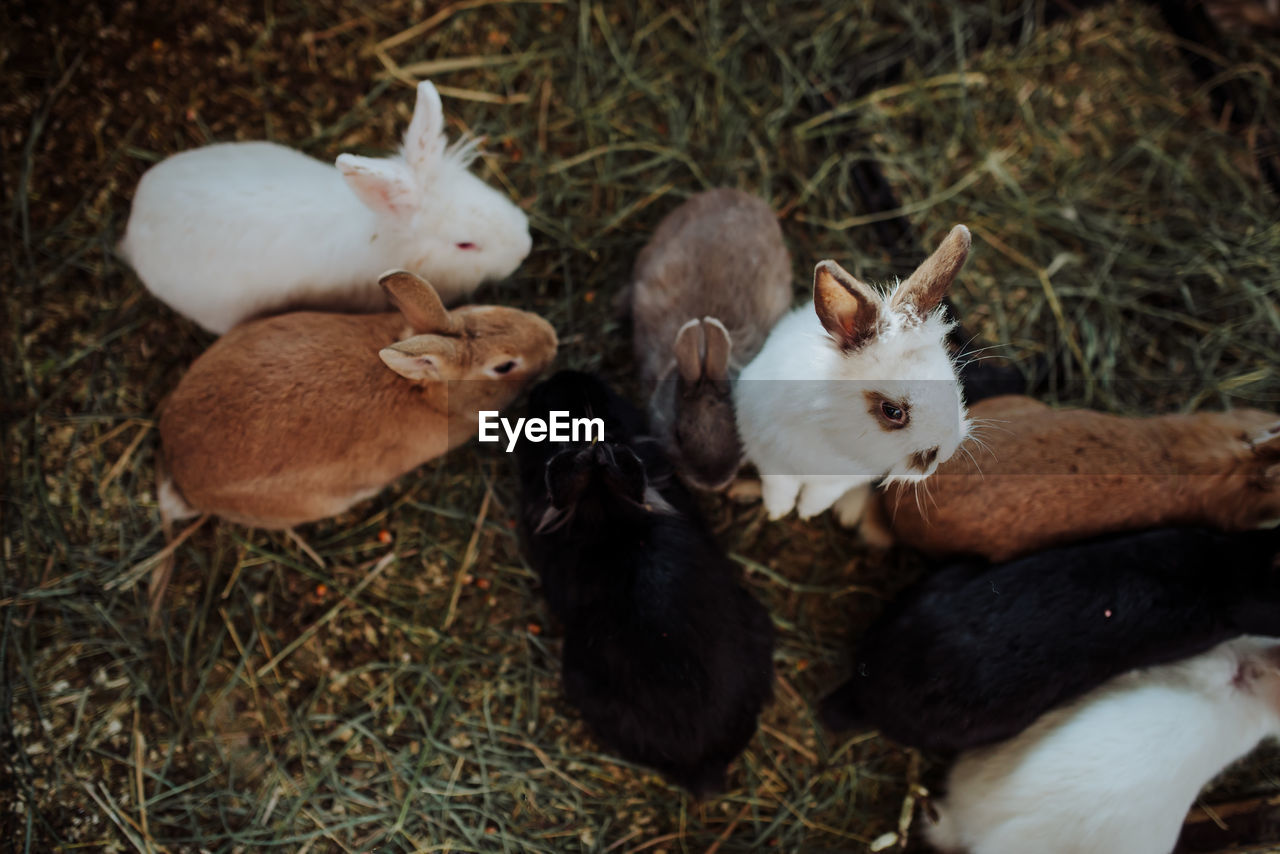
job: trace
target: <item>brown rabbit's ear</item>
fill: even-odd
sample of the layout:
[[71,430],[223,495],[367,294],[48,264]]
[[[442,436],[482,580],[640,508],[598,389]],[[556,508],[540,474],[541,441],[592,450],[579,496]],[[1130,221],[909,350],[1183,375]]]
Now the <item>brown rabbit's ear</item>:
[[399,309],[415,332],[448,334],[454,331],[455,324],[433,287],[425,280],[407,271],[393,270],[379,276],[379,284],[393,304]]
[[675,340],[674,349],[677,367],[680,375],[687,383],[696,383],[702,375],[703,351],[705,347],[704,332],[700,321],[695,319],[687,322],[678,330]]
[[1254,454],[1263,459],[1270,460],[1280,460],[1280,422],[1277,422],[1250,439],[1249,443]]
[[704,372],[707,378],[718,382],[727,381],[729,377],[729,363],[732,345],[729,333],[723,324],[715,317],[704,317],[702,323],[705,339],[706,353],[704,363]]
[[891,301],[891,308],[922,319],[928,316],[941,302],[966,260],[971,246],[971,234],[964,225],[955,225],[934,253],[914,271],[910,277],[898,287]]
[[880,323],[881,299],[875,291],[855,278],[832,260],[825,260],[818,263],[815,269],[814,288],[815,310],[823,326],[843,351],[850,352],[859,348],[874,336]]
[[1263,472],[1263,481],[1265,486],[1270,489],[1274,489],[1280,492],[1280,463],[1271,466]]
[[410,381],[417,382],[448,381],[459,377],[457,342],[450,338],[429,334],[414,336],[379,350],[379,357],[389,368]]

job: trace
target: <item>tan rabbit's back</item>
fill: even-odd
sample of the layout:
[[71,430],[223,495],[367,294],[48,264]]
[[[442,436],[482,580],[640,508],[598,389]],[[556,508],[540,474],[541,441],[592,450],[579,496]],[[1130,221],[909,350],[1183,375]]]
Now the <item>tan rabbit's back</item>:
[[470,306],[447,312],[431,285],[408,272],[390,271],[379,282],[399,311],[368,316],[299,312],[254,321],[232,329],[195,362],[163,406],[159,420],[162,449],[159,500],[166,521],[202,512],[261,527],[287,527],[334,515],[376,493],[398,477],[472,438],[478,427],[478,410],[501,410],[554,359],[558,341],[551,325],[533,313],[500,306]]
[[1168,524],[1201,524],[1239,531],[1280,516],[1280,436],[1266,432],[1280,423],[1280,415],[1254,409],[1136,418],[1081,409],[1055,410],[1027,398],[1010,396],[983,400],[970,411],[976,422],[988,421],[978,432],[983,445],[970,443],[970,453],[953,456],[917,494],[908,486],[891,487],[884,493],[882,524],[887,524],[897,540],[929,552],[979,554],[994,560],[1006,560],[1041,548],[1107,533]]
[[636,354],[643,381],[654,382],[672,363],[671,348],[680,327],[691,318],[717,317],[730,333],[733,363],[743,365],[758,353],[773,326],[792,304],[791,262],[776,215],[764,200],[736,189],[722,188],[696,194],[666,217],[637,258],[634,274],[633,312]]
[[305,312],[272,317],[234,328],[197,359],[166,403],[160,417],[160,432],[169,475],[184,499],[193,507],[237,521],[276,528],[335,514],[416,465],[423,437],[433,437],[437,455],[448,449],[447,417],[440,388],[413,386],[388,369],[377,356],[380,349],[403,335],[406,325],[401,314],[348,315]]

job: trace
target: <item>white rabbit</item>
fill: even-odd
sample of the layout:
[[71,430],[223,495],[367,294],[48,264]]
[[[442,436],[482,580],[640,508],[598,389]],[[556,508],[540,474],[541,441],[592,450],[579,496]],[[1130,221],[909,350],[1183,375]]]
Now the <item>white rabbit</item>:
[[887,297],[866,286],[829,259],[815,269],[814,302],[785,316],[774,329],[761,352],[744,369],[735,388],[737,422],[747,456],[760,471],[764,504],[771,519],[781,518],[794,507],[803,519],[823,511],[837,501],[842,523],[851,524],[859,519],[870,483],[884,476],[886,482],[919,480],[929,475],[958,449],[970,429],[955,366],[944,341],[952,325],[938,306],[965,260],[971,243],[968,229],[957,224],[934,253]]
[[1266,737],[1280,735],[1280,642],[1246,636],[1223,644],[1193,659],[1122,675],[1073,703],[1045,715],[1023,733],[1007,742],[962,754],[949,774],[946,798],[936,804],[937,820],[926,827],[929,839],[940,851],[976,854],[1168,854],[1175,846],[1186,814],[1203,784]]
[[376,280],[388,268],[404,269],[430,279],[445,303],[459,300],[484,281],[506,277],[516,269],[532,247],[526,215],[506,197],[468,171],[475,145],[465,143],[446,148],[441,100],[432,83],[423,80],[401,154],[383,159],[342,154],[333,167],[286,147],[266,142],[223,143],[176,154],[148,170],[140,181],[120,251],[152,294],[204,327],[218,334],[251,317],[302,307],[375,312],[389,307]]

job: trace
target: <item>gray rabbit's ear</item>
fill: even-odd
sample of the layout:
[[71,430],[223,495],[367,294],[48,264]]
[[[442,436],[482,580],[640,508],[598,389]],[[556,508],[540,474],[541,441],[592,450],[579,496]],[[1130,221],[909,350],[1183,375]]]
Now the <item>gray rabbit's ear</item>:
[[696,383],[701,378],[703,369],[703,352],[706,346],[702,323],[697,318],[687,322],[678,330],[675,340],[674,349],[677,367],[680,375],[687,383]]
[[814,306],[821,323],[843,352],[851,352],[860,348],[876,335],[881,321],[882,300],[876,292],[847,272],[833,260],[823,260],[816,265],[814,279]]
[[705,344],[704,374],[708,379],[719,382],[728,380],[732,344],[729,332],[719,320],[713,317],[705,317],[702,322]]
[[914,271],[910,277],[897,288],[891,300],[890,307],[919,319],[924,319],[936,309],[948,291],[966,260],[971,246],[971,234],[964,225],[955,225],[933,254]]
[[438,91],[430,81],[424,80],[418,83],[416,101],[413,116],[404,138],[404,154],[406,160],[416,172],[427,172],[436,168],[442,161],[446,146],[444,131],[445,127],[442,104]]

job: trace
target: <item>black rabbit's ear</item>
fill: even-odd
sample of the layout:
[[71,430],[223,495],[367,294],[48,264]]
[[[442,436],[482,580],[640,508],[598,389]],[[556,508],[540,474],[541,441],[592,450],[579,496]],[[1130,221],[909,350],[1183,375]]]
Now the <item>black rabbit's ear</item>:
[[618,445],[608,449],[612,458],[607,465],[607,478],[611,489],[620,496],[638,504],[644,503],[647,480],[644,464],[629,447]]
[[572,450],[566,450],[557,454],[548,461],[545,474],[546,484],[551,505],[559,510],[568,507],[576,502],[588,485],[591,474],[589,465],[579,452]]

